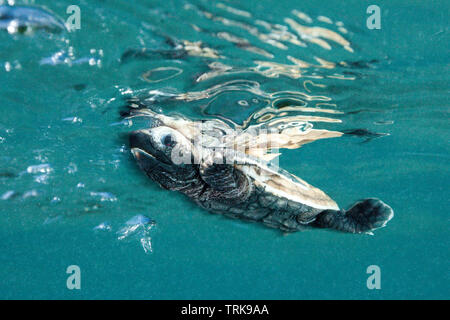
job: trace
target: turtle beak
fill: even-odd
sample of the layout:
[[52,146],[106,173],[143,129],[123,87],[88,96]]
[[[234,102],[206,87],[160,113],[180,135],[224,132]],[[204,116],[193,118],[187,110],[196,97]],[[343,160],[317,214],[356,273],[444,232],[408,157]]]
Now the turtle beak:
[[142,170],[148,174],[149,174],[157,167],[159,163],[156,158],[151,155],[143,150],[138,148],[133,148],[132,147],[131,152],[136,160],[141,170]]
[[129,140],[131,152],[138,163],[139,167],[145,172],[149,173],[157,166],[159,161],[152,155],[155,151],[151,143],[151,138],[149,134],[146,130],[140,130],[129,133]]
[[170,162],[167,158],[165,154],[153,146],[152,142],[153,140],[151,134],[148,130],[139,130],[130,133],[129,140],[131,152],[138,163],[139,167],[149,175],[157,166],[162,170],[168,171],[172,171],[173,168]]

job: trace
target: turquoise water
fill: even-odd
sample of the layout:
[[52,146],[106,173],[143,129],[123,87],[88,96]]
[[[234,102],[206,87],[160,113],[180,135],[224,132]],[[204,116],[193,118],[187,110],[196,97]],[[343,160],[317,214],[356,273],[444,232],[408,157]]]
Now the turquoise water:
[[[78,1],[81,12],[81,29],[74,31],[43,29],[22,34],[0,30],[0,266],[0,298],[91,299],[105,298],[160,299],[364,299],[449,298],[449,126],[448,1],[381,1],[381,30],[369,30],[366,25],[368,1],[256,1],[171,1]],[[288,235],[260,226],[209,214],[176,193],[163,190],[138,171],[126,145],[126,132],[131,130],[118,115],[128,96],[153,97],[153,107],[165,113],[177,112],[190,117],[223,117],[241,125],[252,115],[269,105],[294,105],[310,109],[295,110],[294,114],[306,117],[316,128],[361,134],[317,141],[294,150],[284,150],[279,165],[325,191],[344,209],[361,198],[378,197],[395,210],[395,217],[387,226],[371,235],[352,235],[322,230],[310,230]],[[119,59],[128,49],[174,50],[169,40],[202,41],[201,55],[170,56],[155,54],[146,58]],[[312,37],[301,38],[288,21],[332,31],[348,42]],[[64,21],[70,1],[16,1],[45,8]],[[218,85],[217,94],[192,101],[175,101],[164,96],[206,91]],[[77,264],[81,271],[81,290],[68,290],[66,267]],[[381,290],[368,290],[366,268],[376,264],[381,270]],[[312,115],[333,120],[314,122]],[[317,114],[319,108],[333,111]],[[301,19],[299,11],[311,17]],[[227,90],[235,80],[235,90]]]

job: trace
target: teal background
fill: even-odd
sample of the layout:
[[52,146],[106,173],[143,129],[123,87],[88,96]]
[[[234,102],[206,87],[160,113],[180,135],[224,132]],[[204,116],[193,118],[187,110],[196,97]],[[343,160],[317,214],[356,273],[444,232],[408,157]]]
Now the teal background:
[[[374,236],[345,234],[322,230],[313,230],[286,235],[259,225],[235,221],[203,211],[179,194],[162,190],[138,171],[125,145],[124,134],[130,129],[119,124],[119,109],[124,103],[122,92],[167,88],[180,92],[201,90],[220,81],[196,85],[192,76],[207,70],[208,59],[191,57],[175,60],[158,59],[120,64],[119,57],[129,48],[170,48],[154,30],[160,30],[177,39],[200,40],[227,56],[223,61],[236,66],[250,66],[253,60],[264,59],[191,29],[191,23],[216,31],[227,28],[183,8],[189,3],[230,18],[243,19],[225,12],[209,1],[64,1],[16,1],[46,8],[65,20],[67,5],[76,4],[81,8],[81,30],[56,34],[40,31],[28,36],[0,32],[0,196],[11,190],[15,195],[0,202],[0,299],[388,299],[449,299],[449,106],[449,52],[448,1],[268,1],[224,1],[227,5],[251,12],[254,18],[281,24],[294,8],[314,17],[322,15],[345,24],[354,54],[334,48],[329,52],[313,46],[309,49],[289,46],[287,53],[260,42],[239,29],[228,28],[274,54],[274,61],[287,64],[286,54],[310,61],[314,54],[330,61],[379,59],[376,68],[352,70],[361,76],[356,81],[323,80],[327,87],[322,93],[332,98],[343,115],[339,125],[318,124],[323,128],[338,130],[361,128],[389,134],[366,142],[364,137],[345,137],[314,142],[296,150],[284,151],[280,161],[281,166],[323,190],[345,208],[361,198],[378,197],[395,210],[395,217],[386,228],[376,231]],[[262,90],[303,90],[302,79],[269,78],[248,74],[227,77],[260,81]],[[251,93],[240,91],[223,95],[213,109],[241,122],[247,115],[236,109],[236,101],[253,98]],[[124,240],[118,240],[118,233],[130,218],[141,213],[156,221],[156,226],[136,233]],[[165,82],[147,83],[140,77],[143,72],[159,66],[174,66],[183,70],[183,74]],[[366,25],[366,7],[376,3],[382,10],[382,30],[367,30]],[[72,264],[80,266],[82,275],[81,290],[67,290],[65,269]],[[367,290],[368,265],[380,265],[382,276],[382,290]],[[175,111],[200,118],[199,105],[174,103],[160,106],[167,112]],[[74,52],[73,64],[42,65],[38,62],[58,52]],[[35,181],[39,174],[26,173],[27,167],[45,163],[52,167],[44,182]],[[139,241],[143,235],[151,237],[153,252],[145,253]],[[114,197],[105,202],[90,192],[106,192]],[[103,222],[109,222],[111,230],[92,230]],[[88,59],[101,60],[101,67],[88,65]],[[14,67],[8,73],[4,67],[8,61]],[[34,189],[37,196],[23,196]],[[81,118],[81,122],[67,121],[72,117]]]

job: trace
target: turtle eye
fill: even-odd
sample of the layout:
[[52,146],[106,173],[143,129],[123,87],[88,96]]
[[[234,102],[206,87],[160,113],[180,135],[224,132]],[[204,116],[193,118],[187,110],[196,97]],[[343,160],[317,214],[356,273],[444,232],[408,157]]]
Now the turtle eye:
[[176,142],[177,141],[173,140],[172,135],[168,134],[163,137],[161,141],[164,146],[171,147],[175,146]]

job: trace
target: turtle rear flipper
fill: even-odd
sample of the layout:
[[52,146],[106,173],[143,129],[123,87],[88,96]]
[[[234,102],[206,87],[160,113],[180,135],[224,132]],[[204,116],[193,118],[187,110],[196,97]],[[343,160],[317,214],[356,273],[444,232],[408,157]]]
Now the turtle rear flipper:
[[380,200],[376,199],[367,199],[357,203],[345,212],[341,211],[327,210],[320,213],[312,225],[322,228],[329,228],[352,233],[365,233],[385,226],[389,220],[391,220],[394,214],[392,208],[390,207]]

